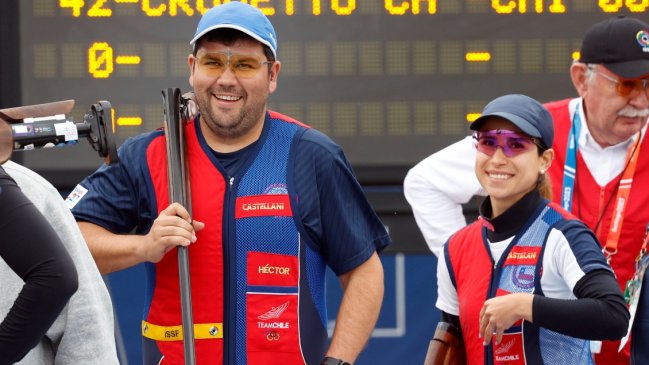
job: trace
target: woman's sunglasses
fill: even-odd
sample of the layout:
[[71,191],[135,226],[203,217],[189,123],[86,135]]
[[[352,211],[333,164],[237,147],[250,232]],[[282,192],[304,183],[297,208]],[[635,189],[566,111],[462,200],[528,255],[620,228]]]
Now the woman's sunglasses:
[[498,148],[501,148],[506,157],[513,157],[537,147],[542,148],[537,139],[524,134],[520,134],[513,131],[497,129],[498,130],[478,131],[473,133],[474,144],[477,150],[489,156],[493,156]]

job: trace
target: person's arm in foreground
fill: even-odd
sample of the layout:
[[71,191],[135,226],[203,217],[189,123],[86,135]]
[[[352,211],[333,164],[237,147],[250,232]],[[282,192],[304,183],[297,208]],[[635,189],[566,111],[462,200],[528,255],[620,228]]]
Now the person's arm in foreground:
[[415,219],[431,251],[438,257],[444,243],[455,232],[466,225],[466,220],[463,214],[462,205],[466,203],[475,195],[484,194],[474,172],[474,156],[476,152],[472,142],[472,137],[469,136],[437,152],[423,160],[410,169],[404,181],[404,194],[412,208]]
[[366,262],[339,277],[343,288],[343,297],[339,308],[335,327],[330,346],[325,356],[337,358],[353,363],[356,359],[366,344],[375,326],[380,310],[383,298],[384,288],[383,266],[378,256],[375,252]]
[[[26,196],[44,216],[57,233],[65,248],[74,262],[78,275],[78,289],[41,341],[43,350],[49,352],[54,349],[54,364],[88,364],[115,365],[119,364],[114,337],[114,320],[111,299],[105,284],[97,268],[74,218],[56,188],[35,172],[15,163],[9,161],[2,166],[16,182]],[[31,351],[23,360],[30,364],[34,364],[42,362],[38,352]]]
[[78,284],[77,274],[73,262],[60,241],[56,233],[36,208],[22,193],[13,180],[9,179],[5,173],[1,170],[0,183],[0,230],[2,237],[0,244],[0,255],[9,266],[25,283],[9,312],[0,325],[0,364],[11,364],[23,358],[40,340],[57,317],[77,288]]
[[196,241],[195,231],[201,230],[204,226],[202,222],[192,221],[187,210],[177,203],[173,203],[161,212],[154,222],[149,232],[145,235],[136,235],[132,234],[126,235],[115,234],[100,226],[89,222],[79,222],[79,226],[101,273],[106,274],[127,268],[143,262],[151,262],[155,263],[161,260],[167,252],[177,246],[187,246]]

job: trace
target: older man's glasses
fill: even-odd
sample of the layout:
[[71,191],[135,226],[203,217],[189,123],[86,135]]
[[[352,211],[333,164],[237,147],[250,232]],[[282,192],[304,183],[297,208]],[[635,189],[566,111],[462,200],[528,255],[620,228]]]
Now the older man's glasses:
[[203,72],[212,77],[217,77],[222,75],[228,67],[236,77],[247,78],[255,76],[264,65],[274,64],[274,61],[265,61],[259,60],[256,56],[252,55],[234,53],[226,52],[219,52],[199,53],[197,56],[197,67]]
[[535,148],[540,147],[538,141],[532,137],[512,131],[497,129],[499,130],[479,131],[473,133],[474,144],[478,151],[492,157],[498,148],[500,148],[506,156],[511,158]]
[[643,89],[649,98],[649,91],[647,87],[649,83],[649,78],[641,79],[633,79],[615,78],[598,71],[592,68],[592,71],[606,79],[616,84],[616,90],[619,95],[623,97],[633,96],[633,97],[638,95]]

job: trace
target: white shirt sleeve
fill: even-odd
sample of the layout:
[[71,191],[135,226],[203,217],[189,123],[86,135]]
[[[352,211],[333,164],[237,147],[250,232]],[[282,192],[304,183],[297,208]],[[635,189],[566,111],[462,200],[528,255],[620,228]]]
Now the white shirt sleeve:
[[438,293],[436,304],[437,308],[449,314],[459,316],[459,306],[457,292],[451,280],[444,253],[443,246],[438,257],[437,275]]
[[440,257],[442,246],[451,235],[466,225],[466,219],[463,214],[461,205],[466,203],[475,195],[486,195],[479,183],[474,170],[476,151],[472,142],[473,137],[469,136],[433,154],[420,162],[409,171],[404,181],[404,194],[412,208],[415,219],[430,249],[436,256]]
[[579,263],[568,241],[561,231],[553,228],[547,238],[543,261],[543,274],[541,278],[541,286],[546,297],[564,299],[576,299],[573,292],[574,288],[578,281],[586,275]]

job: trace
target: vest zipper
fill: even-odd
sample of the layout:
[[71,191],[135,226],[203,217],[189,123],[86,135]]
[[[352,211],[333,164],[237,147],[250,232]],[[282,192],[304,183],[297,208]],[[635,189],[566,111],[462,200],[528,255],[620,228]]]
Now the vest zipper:
[[[493,264],[491,270],[491,278],[487,294],[485,301],[491,298],[492,291],[494,292],[492,297],[496,296],[494,289],[494,283],[496,288],[498,288],[499,282],[495,282],[495,273],[497,269],[498,262],[493,259],[490,254],[490,256]],[[485,364],[489,365],[493,364],[493,358],[492,347],[491,342],[485,346],[484,353],[485,358],[484,361]],[[505,254],[505,252],[502,253]],[[493,342],[493,337],[492,340]]]
[[235,358],[236,346],[234,336],[229,335],[234,333],[234,323],[231,319],[233,312],[230,298],[233,298],[232,288],[230,276],[232,259],[233,252],[229,249],[233,241],[231,229],[233,225],[233,219],[234,215],[233,210],[232,197],[234,177],[229,177],[229,183],[227,187],[226,196],[224,207],[225,232],[223,242],[224,266],[224,289],[223,293],[225,298],[223,302],[224,307],[223,326],[225,334],[223,337],[224,365],[234,364]]

